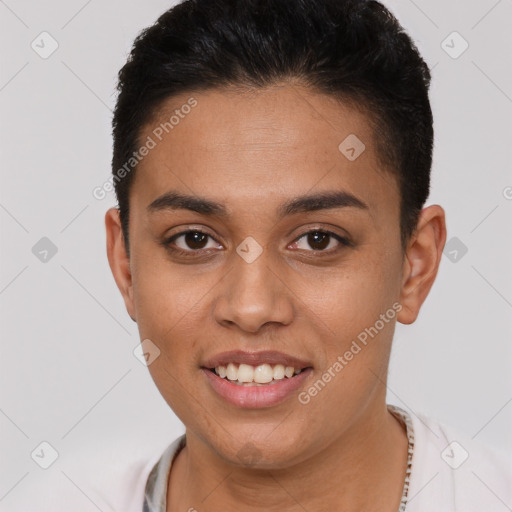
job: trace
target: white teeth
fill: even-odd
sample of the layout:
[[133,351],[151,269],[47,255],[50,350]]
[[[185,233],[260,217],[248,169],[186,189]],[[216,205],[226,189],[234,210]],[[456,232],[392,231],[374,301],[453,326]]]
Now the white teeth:
[[259,365],[255,367],[247,364],[242,364],[238,365],[230,362],[227,366],[220,365],[215,368],[215,373],[222,378],[226,378],[231,381],[236,381],[237,384],[246,384],[251,383],[262,384],[266,384],[286,378],[291,378],[295,375],[299,374],[302,370],[289,366],[285,366],[282,364],[277,364],[273,366],[267,363]]
[[251,382],[253,381],[254,373],[255,373],[253,367],[249,365],[245,364],[240,364],[239,368],[238,369],[238,381],[242,383],[247,382]]
[[280,380],[284,379],[285,375],[285,369],[284,365],[280,364],[274,366],[273,371],[273,379],[276,380]]
[[294,373],[294,368],[289,366],[288,365],[285,369],[285,376],[289,378],[293,377]]
[[268,364],[263,364],[256,367],[254,371],[254,381],[257,383],[270,383],[273,379],[273,371],[272,367]]
[[[226,370],[226,375],[227,379],[232,380],[237,380],[238,376],[238,368],[233,363],[229,363]],[[216,370],[218,374],[217,367],[216,369]]]

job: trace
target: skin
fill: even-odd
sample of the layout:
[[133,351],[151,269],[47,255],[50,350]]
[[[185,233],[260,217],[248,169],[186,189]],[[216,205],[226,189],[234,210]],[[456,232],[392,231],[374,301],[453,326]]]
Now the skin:
[[[368,117],[361,111],[295,84],[285,83],[248,93],[224,89],[192,94],[199,104],[139,163],[130,195],[129,258],[125,249],[117,208],[106,212],[107,249],[110,265],[130,316],[137,322],[141,339],[152,339],[162,353],[148,368],[162,396],[186,426],[187,444],[176,458],[169,479],[167,511],[327,510],[396,512],[400,502],[407,458],[406,432],[386,408],[386,379],[395,321],[407,324],[414,322],[436,276],[446,238],[445,214],[438,204],[424,208],[404,254],[400,243],[399,192],[396,181],[379,159]],[[308,390],[364,330],[373,325],[395,303],[401,304],[401,311],[306,405],[300,403],[295,393],[277,406],[254,410],[234,407],[215,393],[199,367],[206,358],[228,350],[278,350],[308,361],[314,370],[299,391]],[[283,202],[300,195],[334,190],[347,191],[368,205],[368,209],[349,207],[297,213],[281,218],[275,212]],[[149,212],[147,206],[170,189],[223,203],[230,214],[225,218],[176,209]],[[211,235],[199,245],[187,245],[184,235],[172,245],[189,252],[190,257],[176,255],[164,248],[164,239],[197,228]],[[171,98],[162,105],[161,118],[153,120],[140,132],[142,141],[192,95]],[[355,161],[349,161],[337,148],[349,134],[356,134],[367,148]],[[250,235],[264,250],[256,260],[248,264],[235,250]],[[304,234],[313,229],[350,238],[352,245],[344,246],[332,236],[322,245]],[[243,462],[237,454],[249,442],[255,460]]]

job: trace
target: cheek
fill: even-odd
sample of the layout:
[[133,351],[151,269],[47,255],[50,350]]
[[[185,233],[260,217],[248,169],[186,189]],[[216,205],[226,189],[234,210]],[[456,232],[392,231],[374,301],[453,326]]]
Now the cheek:
[[376,244],[375,248],[366,246],[344,263],[330,269],[315,270],[313,275],[298,274],[293,277],[295,284],[293,288],[300,300],[314,315],[322,320],[330,338],[344,343],[366,328],[372,325],[398,300],[400,293],[400,268],[399,259],[391,253],[378,253]]
[[383,268],[376,264],[373,271],[355,272],[348,278],[332,282],[332,287],[323,293],[323,299],[315,304],[314,316],[319,316],[328,327],[318,341],[325,352],[325,363],[322,368],[318,368],[314,379],[306,389],[301,401],[308,413],[310,421],[315,418],[322,418],[324,432],[335,430],[345,418],[355,417],[363,404],[375,398],[376,393],[385,393],[385,387],[382,383],[385,379],[387,367],[396,319],[398,303],[398,289],[393,279],[384,278],[381,272]]
[[151,376],[162,396],[180,419],[188,425],[193,425],[195,421],[194,416],[190,417],[190,404],[196,400],[189,395],[199,371],[198,360],[200,350],[199,343],[204,333],[201,327],[204,323],[204,312],[201,313],[205,293],[211,286],[206,284],[204,279],[194,277],[191,265],[181,270],[172,269],[169,261],[162,261],[157,257],[134,257],[132,269],[134,277],[134,299],[140,340],[150,339],[160,350],[159,356],[148,367]]
[[314,381],[306,391],[303,402],[307,401],[312,417],[322,417],[334,428],[341,418],[355,414],[358,408],[381,388],[381,379],[385,381],[385,376],[396,319],[399,293],[399,266],[395,257],[388,255],[377,256],[368,251],[369,256],[352,261],[350,268],[334,270],[328,283],[324,283],[307,304],[314,314],[309,316],[319,317],[326,328],[320,337],[321,347],[325,354],[324,366],[319,368]]
[[189,315],[193,315],[204,292],[206,284],[203,279],[194,275],[193,266],[183,266],[179,268],[167,260],[163,251],[153,250],[153,254],[149,250],[142,254],[133,255],[132,265],[134,298],[137,317],[137,321],[141,334],[162,337],[165,333],[173,330],[179,326]]

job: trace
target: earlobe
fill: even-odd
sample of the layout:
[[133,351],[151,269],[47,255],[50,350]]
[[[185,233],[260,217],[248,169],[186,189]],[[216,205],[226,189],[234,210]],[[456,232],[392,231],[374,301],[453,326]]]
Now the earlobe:
[[418,222],[417,228],[408,245],[404,259],[402,287],[401,291],[400,302],[403,308],[397,316],[399,323],[410,324],[415,321],[424,302],[435,280],[442,256],[442,252],[446,241],[446,234],[445,211],[438,205],[432,205],[422,210]]
[[123,297],[127,311],[132,320],[136,321],[135,311],[133,297],[133,285],[130,264],[130,260],[127,254],[119,214],[118,208],[111,208],[106,212],[105,219],[107,256],[112,273],[116,283]]

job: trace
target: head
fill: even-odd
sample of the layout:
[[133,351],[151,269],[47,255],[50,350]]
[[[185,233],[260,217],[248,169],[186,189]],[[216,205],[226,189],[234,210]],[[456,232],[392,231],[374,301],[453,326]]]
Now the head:
[[[173,7],[137,37],[128,61],[119,74],[119,95],[113,119],[114,151],[112,166],[118,207],[106,213],[109,262],[131,318],[137,322],[141,340],[149,339],[161,354],[148,366],[159,391],[190,431],[226,460],[240,463],[238,452],[250,439],[256,447],[261,468],[298,462],[327,447],[334,436],[348,435],[357,420],[384,405],[386,376],[395,322],[413,323],[435,279],[445,238],[444,212],[437,206],[423,208],[429,192],[433,139],[432,115],[428,97],[430,74],[414,44],[387,9],[378,2],[355,0],[190,0]],[[294,358],[308,370],[298,391],[267,407],[240,407],[218,396],[205,373],[218,355],[235,349],[246,352],[277,351]]]

